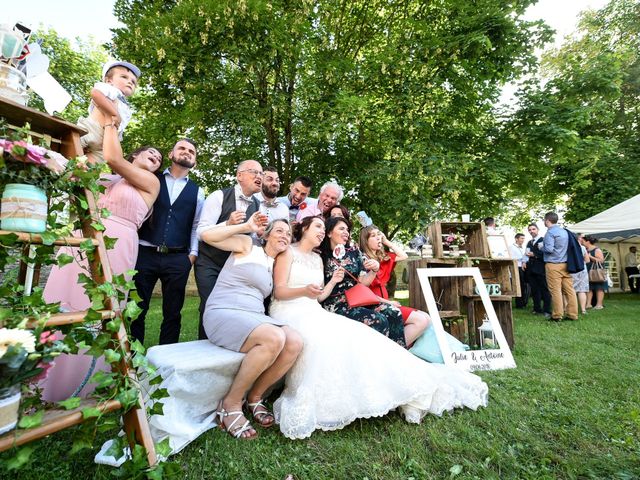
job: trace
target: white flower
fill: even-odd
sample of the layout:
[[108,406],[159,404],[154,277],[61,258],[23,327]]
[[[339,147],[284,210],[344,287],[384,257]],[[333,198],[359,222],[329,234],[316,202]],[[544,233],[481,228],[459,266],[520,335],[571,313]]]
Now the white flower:
[[12,329],[2,328],[0,331],[0,357],[3,357],[9,346],[20,344],[26,351],[30,353],[35,351],[36,340],[31,331],[20,329]]

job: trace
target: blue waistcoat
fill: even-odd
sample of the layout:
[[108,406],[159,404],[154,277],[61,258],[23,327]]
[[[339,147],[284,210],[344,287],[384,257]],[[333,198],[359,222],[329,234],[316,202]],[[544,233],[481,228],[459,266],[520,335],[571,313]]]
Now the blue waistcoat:
[[139,230],[139,238],[157,246],[165,245],[172,248],[190,248],[191,234],[197,203],[198,185],[189,179],[181,193],[172,205],[170,199],[164,174],[160,179],[160,192],[153,206],[152,214],[143,224]]

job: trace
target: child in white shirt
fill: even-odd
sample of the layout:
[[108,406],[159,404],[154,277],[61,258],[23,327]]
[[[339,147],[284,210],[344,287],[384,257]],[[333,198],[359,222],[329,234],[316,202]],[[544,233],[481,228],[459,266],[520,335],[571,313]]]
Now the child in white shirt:
[[96,161],[104,161],[102,151],[104,125],[117,125],[120,139],[122,140],[122,134],[132,115],[132,111],[127,101],[127,97],[131,96],[135,91],[140,74],[140,70],[134,65],[128,62],[118,61],[106,62],[103,68],[103,82],[97,82],[92,90],[88,117],[83,117],[78,120],[78,125],[86,129],[89,133],[81,137],[81,144],[85,152],[90,159]]

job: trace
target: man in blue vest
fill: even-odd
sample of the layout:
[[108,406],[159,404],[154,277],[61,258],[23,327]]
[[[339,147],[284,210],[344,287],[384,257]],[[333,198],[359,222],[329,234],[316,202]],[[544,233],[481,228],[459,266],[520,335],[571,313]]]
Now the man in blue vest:
[[142,309],[141,315],[131,324],[131,335],[143,344],[145,331],[145,319],[155,284],[160,280],[162,288],[162,302],[163,320],[161,325],[159,344],[178,343],[181,326],[181,312],[184,302],[186,286],[191,268],[198,254],[198,246],[196,230],[204,201],[204,192],[196,183],[187,178],[189,172],[196,164],[196,144],[191,140],[185,138],[177,142],[169,154],[171,166],[164,171],[160,179],[161,190],[153,206],[151,215],[143,224],[139,231],[139,252],[136,267],[135,285],[141,300],[139,305]]
[[[233,225],[245,222],[251,215],[259,210],[259,202],[253,195],[261,191],[264,174],[261,164],[254,160],[245,160],[238,165],[236,175],[237,185],[213,192],[206,199],[197,231],[198,237],[205,231],[220,225]],[[199,255],[195,264],[195,278],[200,298],[200,304],[199,339],[207,339],[202,323],[202,317],[207,300],[216,283],[218,276],[230,253],[219,249],[200,241],[199,246]]]

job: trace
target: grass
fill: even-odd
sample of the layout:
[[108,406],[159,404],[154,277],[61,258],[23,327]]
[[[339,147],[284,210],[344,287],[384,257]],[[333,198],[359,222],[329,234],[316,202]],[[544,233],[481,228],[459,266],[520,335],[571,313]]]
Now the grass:
[[[219,431],[209,431],[172,459],[181,465],[184,479],[247,478],[282,479],[289,473],[300,479],[439,479],[453,477],[457,479],[640,479],[640,379],[637,347],[640,324],[640,296],[618,294],[607,297],[605,310],[593,311],[576,322],[551,323],[524,311],[515,311],[516,369],[481,373],[490,390],[489,406],[476,412],[463,409],[440,417],[428,416],[419,426],[406,424],[395,412],[382,418],[357,421],[338,432],[317,432],[307,441],[291,441],[281,436],[276,429],[260,430],[260,439],[250,442],[237,441]],[[110,479],[112,469],[92,464],[93,456],[86,452],[69,456],[69,433],[61,433],[38,443],[34,462],[10,478],[19,479]],[[195,339],[197,330],[197,300],[189,299],[184,312],[183,341]],[[157,341],[160,316],[156,302],[149,317],[148,345]]]

